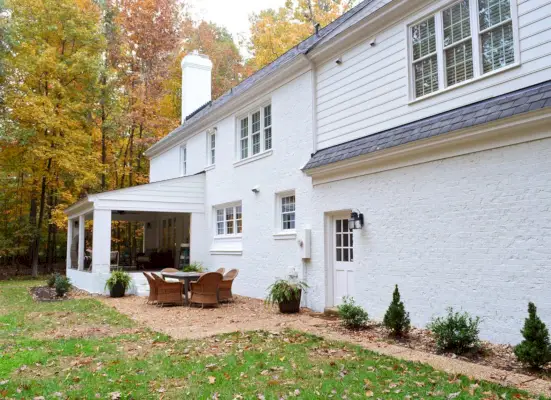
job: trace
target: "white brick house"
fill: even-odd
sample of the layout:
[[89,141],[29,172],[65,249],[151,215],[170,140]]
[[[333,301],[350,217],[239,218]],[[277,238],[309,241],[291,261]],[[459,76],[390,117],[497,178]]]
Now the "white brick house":
[[[201,261],[210,268],[240,268],[236,293],[264,298],[267,286],[293,269],[310,285],[303,304],[318,311],[339,304],[343,295],[352,295],[375,318],[381,318],[390,301],[394,284],[398,284],[414,325],[422,326],[450,305],[483,317],[481,337],[499,342],[518,342],[528,300],[535,302],[544,321],[551,324],[551,156],[551,3],[547,0],[471,0],[467,1],[375,0],[365,1],[215,101],[210,102],[210,62],[197,54],[183,59],[183,124],[145,153],[151,159],[150,184],[91,196],[69,208],[68,276],[80,287],[100,293],[109,272],[110,228],[111,219],[141,220],[146,223],[144,248],[170,247],[176,252],[180,243],[189,243],[192,261]],[[83,221],[94,218],[91,273],[84,270]],[[365,224],[361,229],[345,230],[352,211],[363,214]],[[78,229],[78,244],[70,245]]]

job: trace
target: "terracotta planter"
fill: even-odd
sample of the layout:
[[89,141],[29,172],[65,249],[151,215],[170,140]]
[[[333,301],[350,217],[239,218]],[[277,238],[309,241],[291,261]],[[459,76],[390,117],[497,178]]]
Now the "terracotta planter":
[[300,310],[301,295],[301,291],[300,290],[298,294],[295,298],[288,301],[278,303],[280,312],[283,313],[298,313]]
[[125,290],[126,290],[123,284],[121,283],[116,283],[110,290],[110,297],[115,298],[119,298],[124,296],[125,294]]

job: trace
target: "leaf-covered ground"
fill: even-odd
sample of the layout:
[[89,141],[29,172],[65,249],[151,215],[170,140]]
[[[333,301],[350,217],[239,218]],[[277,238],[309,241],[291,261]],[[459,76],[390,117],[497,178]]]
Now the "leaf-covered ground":
[[531,397],[519,391],[440,372],[422,364],[405,362],[376,354],[352,345],[327,341],[311,335],[290,331],[280,334],[267,332],[235,333],[202,340],[180,341],[135,326],[131,320],[93,299],[76,299],[53,303],[35,303],[28,294],[29,282],[0,282],[0,398],[51,399],[77,398],[126,399],[180,399],[269,399],[292,398],[313,399],[324,398],[347,399],[361,398],[388,399],[527,399]]

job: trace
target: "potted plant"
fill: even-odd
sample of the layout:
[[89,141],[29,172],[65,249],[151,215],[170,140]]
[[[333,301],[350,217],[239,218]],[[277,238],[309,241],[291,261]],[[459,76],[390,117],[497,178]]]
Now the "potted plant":
[[131,278],[129,274],[121,270],[116,270],[111,272],[110,278],[106,281],[106,286],[110,292],[110,296],[114,298],[123,297],[131,282]]
[[295,281],[297,282],[281,279],[279,279],[268,288],[268,295],[265,301],[269,304],[273,304],[277,303],[281,313],[299,313],[302,291],[307,289],[308,285],[302,281]]

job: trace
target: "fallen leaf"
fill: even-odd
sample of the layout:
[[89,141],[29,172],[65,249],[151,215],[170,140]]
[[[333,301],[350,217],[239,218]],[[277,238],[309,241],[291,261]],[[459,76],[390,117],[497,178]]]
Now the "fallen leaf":
[[213,376],[209,376],[208,379],[208,380],[210,384],[214,384],[216,380],[217,379]]
[[368,390],[370,391],[366,391],[365,396],[368,397],[373,397],[374,395],[373,391],[372,391]]

